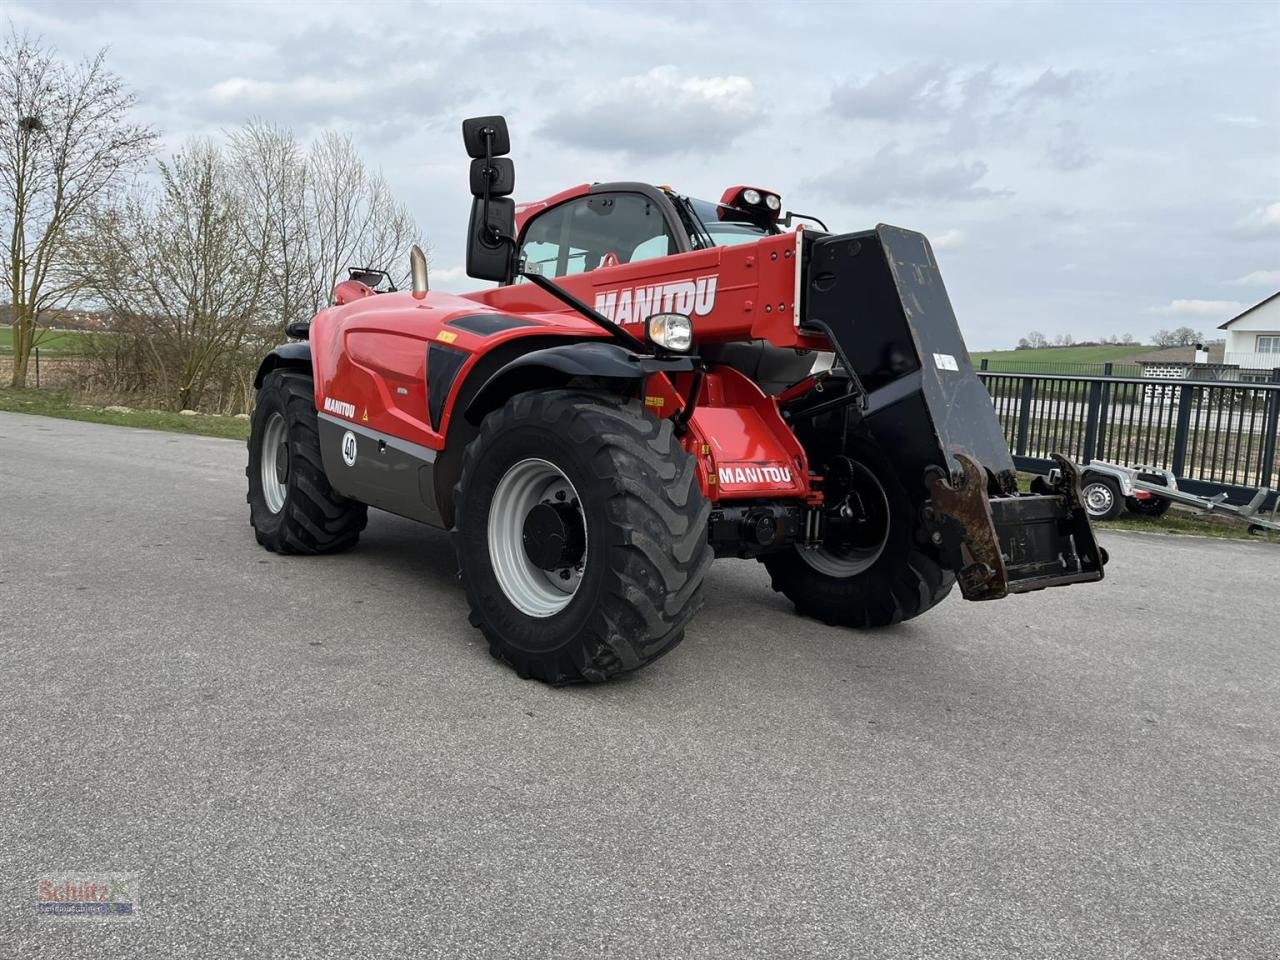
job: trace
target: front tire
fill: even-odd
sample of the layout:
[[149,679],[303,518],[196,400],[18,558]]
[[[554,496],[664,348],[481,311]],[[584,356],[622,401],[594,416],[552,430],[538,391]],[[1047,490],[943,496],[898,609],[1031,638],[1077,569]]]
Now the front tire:
[[338,552],[354,546],[367,522],[367,506],[336,493],[329,484],[322,461],[312,378],[294,370],[276,370],[267,375],[257,397],[248,444],[248,501],[250,508],[250,521],[259,544],[279,554],[317,554]]
[[669,422],[655,419],[635,400],[568,390],[521,393],[485,418],[478,436],[467,448],[455,493],[456,511],[452,534],[473,624],[485,634],[492,654],[522,675],[555,684],[603,680],[648,664],[676,645],[702,601],[701,584],[714,554],[706,539],[710,508],[698,483],[695,461],[681,448]]
[[853,442],[848,449],[850,505],[859,522],[817,550],[794,549],[766,555],[761,559],[771,575],[773,589],[790,599],[799,613],[835,626],[876,628],[915,618],[944,600],[954,584],[954,573],[945,569],[916,542],[917,512],[886,455],[868,438]]

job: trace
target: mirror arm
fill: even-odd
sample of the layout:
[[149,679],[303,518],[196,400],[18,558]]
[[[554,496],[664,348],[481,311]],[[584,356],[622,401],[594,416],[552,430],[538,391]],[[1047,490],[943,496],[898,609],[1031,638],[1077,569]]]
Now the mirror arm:
[[644,342],[541,274],[537,274],[521,271],[520,275],[572,308],[581,315],[607,332],[618,342],[629,349],[649,356],[653,350]]

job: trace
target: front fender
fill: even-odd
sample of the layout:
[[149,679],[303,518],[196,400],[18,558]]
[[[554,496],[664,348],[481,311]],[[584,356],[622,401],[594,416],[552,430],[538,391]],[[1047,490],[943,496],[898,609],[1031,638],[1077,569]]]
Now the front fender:
[[527,383],[565,382],[580,377],[620,381],[642,380],[652,374],[690,372],[693,368],[693,359],[686,357],[662,357],[635,353],[616,343],[593,340],[576,342],[532,351],[509,362],[490,377],[467,405],[464,412],[467,419],[474,422],[488,412],[498,407]]
[[272,371],[278,368],[297,368],[312,372],[312,361],[311,348],[309,342],[289,342],[278,346],[265,356],[259,366],[254,379],[254,388],[260,388],[266,376]]

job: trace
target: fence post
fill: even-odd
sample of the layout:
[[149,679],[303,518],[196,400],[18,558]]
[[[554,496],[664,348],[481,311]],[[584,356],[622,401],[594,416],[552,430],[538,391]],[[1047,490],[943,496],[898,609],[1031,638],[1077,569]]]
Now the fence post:
[[40,388],[40,358],[39,347],[34,347],[35,369],[36,388]]
[[1104,363],[1104,376],[1109,377],[1113,376],[1113,363],[1109,361]]
[[980,361],[980,370],[987,371],[988,369],[989,358],[983,357]]
[[1090,385],[1087,410],[1085,435],[1083,448],[1081,452],[1081,462],[1086,465],[1094,459],[1097,449],[1101,412],[1103,382],[1099,380],[1093,380]]
[[[1272,486],[1272,472],[1277,450],[1277,435],[1280,430],[1280,391],[1271,391],[1267,399],[1267,412],[1264,433],[1263,452],[1260,464],[1259,486],[1268,487]],[[1280,384],[1280,368],[1273,368],[1270,379],[1271,383]]]
[[1193,391],[1198,392],[1200,388],[1191,386],[1185,382],[1179,385],[1179,395],[1177,416],[1173,446],[1173,452],[1171,468],[1175,477],[1182,478],[1185,466],[1187,449],[1189,438],[1190,419]]
[[1033,380],[1028,376],[1023,376],[1021,400],[1019,409],[1017,433],[1014,456],[1025,457],[1027,452],[1028,436],[1031,412],[1031,405],[1033,394]]

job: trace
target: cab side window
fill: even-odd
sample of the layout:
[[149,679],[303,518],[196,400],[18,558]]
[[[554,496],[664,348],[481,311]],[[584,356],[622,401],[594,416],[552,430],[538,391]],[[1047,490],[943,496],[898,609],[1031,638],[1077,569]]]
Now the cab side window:
[[525,271],[551,277],[562,277],[598,269],[611,254],[622,264],[665,256],[676,252],[675,244],[660,209],[643,195],[630,193],[593,194],[568,201],[540,214],[531,221],[525,231],[519,255]]

